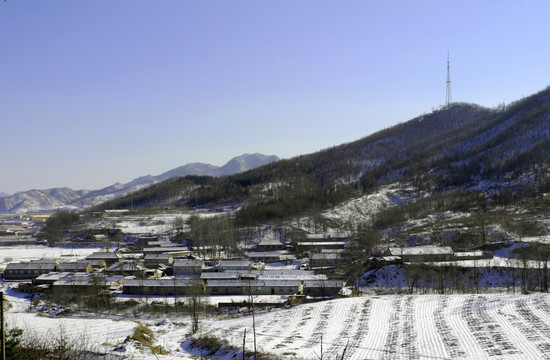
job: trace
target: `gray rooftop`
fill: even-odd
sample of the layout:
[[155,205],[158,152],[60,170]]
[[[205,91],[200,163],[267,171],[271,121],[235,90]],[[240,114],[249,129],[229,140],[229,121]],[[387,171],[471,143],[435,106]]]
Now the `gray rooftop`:
[[10,263],[6,266],[5,271],[10,270],[38,270],[36,269],[45,270],[54,270],[56,265],[55,263],[49,263],[51,262],[46,263],[36,262],[30,262],[28,263]]
[[202,267],[202,260],[198,260],[180,259],[175,259],[173,265],[175,267],[188,267],[192,266],[197,267]]
[[250,266],[251,264],[249,260],[220,260],[219,262],[219,266],[222,267],[229,266],[233,267],[234,266]]

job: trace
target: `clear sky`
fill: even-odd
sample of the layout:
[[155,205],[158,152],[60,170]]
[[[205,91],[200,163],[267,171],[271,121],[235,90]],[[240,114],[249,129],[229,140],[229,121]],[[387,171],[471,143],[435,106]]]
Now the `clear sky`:
[[0,0],[0,192],[11,193],[24,190],[63,187],[93,190],[148,174],[155,175],[193,161],[221,165],[236,155],[258,152],[288,158],[355,140],[437,108],[445,102],[446,60],[450,51],[453,100],[493,107],[532,94],[550,85],[550,0],[368,1],[279,0],[275,1],[31,0]]

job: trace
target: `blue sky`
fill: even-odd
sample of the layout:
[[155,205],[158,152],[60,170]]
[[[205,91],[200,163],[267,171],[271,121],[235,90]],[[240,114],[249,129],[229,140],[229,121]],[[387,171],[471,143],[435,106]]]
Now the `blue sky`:
[[537,92],[550,84],[550,1],[322,1],[273,1],[9,0],[0,2],[0,192],[13,193],[17,191],[68,186],[74,189],[97,189],[148,174],[156,175],[189,162],[202,162],[221,165],[236,155],[258,152],[289,158],[355,140],[439,107],[445,100],[446,58],[450,51],[453,100],[493,107]]

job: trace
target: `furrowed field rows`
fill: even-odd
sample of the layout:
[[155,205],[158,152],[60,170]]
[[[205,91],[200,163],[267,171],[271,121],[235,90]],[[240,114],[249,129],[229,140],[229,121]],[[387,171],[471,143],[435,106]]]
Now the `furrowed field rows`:
[[[396,295],[350,298],[302,305],[289,309],[256,315],[257,341],[258,347],[283,358],[319,359],[321,354],[321,340],[324,358],[340,358],[345,351],[345,359],[491,359],[550,359],[550,295],[544,294],[528,295]],[[242,334],[247,327],[247,347],[252,345],[251,317],[236,319],[204,322],[209,331],[227,339],[235,346],[242,346]],[[241,335],[229,337],[229,333]]]

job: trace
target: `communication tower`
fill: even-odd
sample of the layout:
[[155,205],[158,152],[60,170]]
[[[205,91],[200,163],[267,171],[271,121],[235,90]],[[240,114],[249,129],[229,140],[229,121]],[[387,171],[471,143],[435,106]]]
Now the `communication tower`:
[[447,58],[447,71],[446,90],[446,95],[445,106],[447,107],[452,103],[451,88],[450,68],[449,53],[448,51]]

